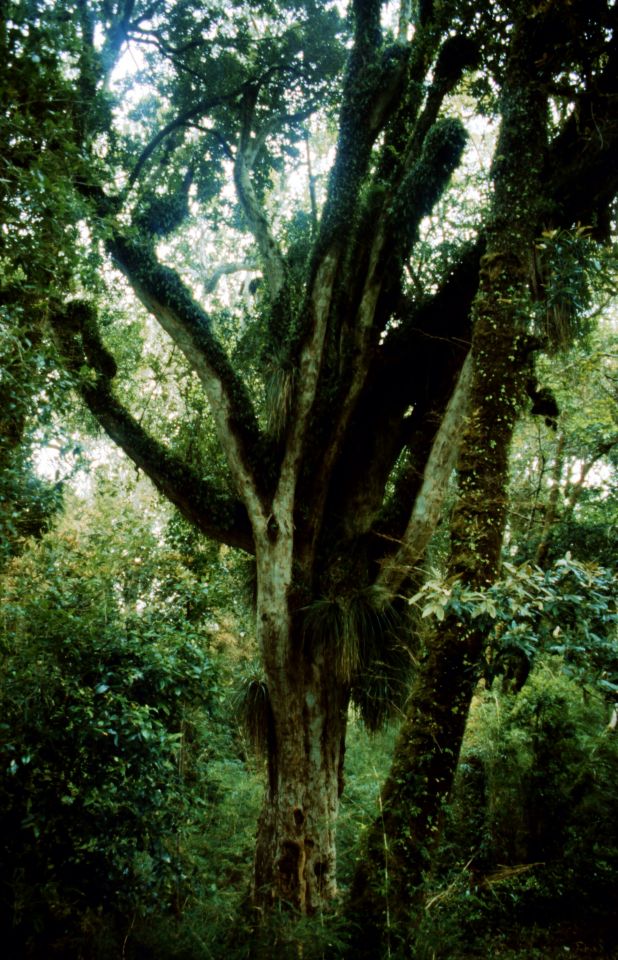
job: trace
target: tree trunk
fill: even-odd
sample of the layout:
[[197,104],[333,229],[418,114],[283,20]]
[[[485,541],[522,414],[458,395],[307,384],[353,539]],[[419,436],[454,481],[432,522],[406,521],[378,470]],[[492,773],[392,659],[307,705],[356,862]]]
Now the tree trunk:
[[[539,217],[539,175],[544,150],[546,106],[543,93],[529,79],[534,76],[527,33],[534,25],[525,20],[516,29],[504,86],[501,129],[494,170],[495,193],[486,254],[482,257],[479,289],[475,299],[472,347],[473,372],[470,411],[458,459],[459,497],[453,513],[447,579],[477,591],[489,585],[499,574],[502,540],[505,527],[510,445],[529,370],[529,351],[526,327],[529,304],[529,258]],[[358,866],[351,891],[350,917],[355,927],[354,956],[375,959],[383,955],[408,955],[416,926],[424,881],[438,837],[442,812],[452,786],[472,696],[476,686],[485,638],[481,622],[451,611],[428,640],[428,652],[417,673],[390,772],[382,792],[380,814],[367,832],[364,855]]]
[[552,482],[546,507],[544,512],[543,525],[538,545],[536,550],[535,561],[541,568],[545,568],[550,545],[553,528],[557,518],[558,510],[558,500],[562,491],[560,484],[564,463],[564,456],[565,436],[561,432],[557,444],[551,478]]
[[407,712],[396,743],[392,766],[382,791],[379,816],[369,830],[362,857],[357,866],[350,897],[350,917],[353,928],[353,956],[374,960],[397,953],[397,948],[407,944],[411,923],[420,905],[424,878],[431,865],[431,857],[439,832],[442,808],[451,790],[471,698],[476,684],[476,668],[481,637],[478,632],[463,634],[457,618],[449,618],[434,641],[414,683]]
[[268,908],[277,902],[289,905],[302,914],[311,914],[332,902],[336,892],[336,865],[335,828],[342,780],[341,776],[345,727],[345,703],[336,682],[315,663],[307,667],[312,679],[305,685],[297,683],[277,702],[272,703],[273,725],[273,743],[269,766],[269,781],[259,822],[255,861],[254,902],[258,908]]
[[310,642],[298,625],[301,618],[290,611],[288,579],[276,562],[267,562],[258,567],[258,635],[263,653],[269,696],[269,738],[268,781],[258,827],[255,862],[253,901],[258,910],[266,912],[276,903],[288,905],[302,915],[309,915],[327,906],[336,894],[336,863],[335,830],[341,786],[348,699],[347,687],[339,678],[331,649]]
[[[368,831],[365,850],[357,868],[350,896],[350,917],[355,929],[354,956],[375,959],[407,947],[418,917],[424,881],[439,834],[443,807],[448,798],[454,778],[471,699],[476,686],[485,638],[478,621],[467,627],[459,615],[451,614],[435,630],[428,643],[428,653],[417,672],[405,717],[395,749],[392,767],[382,791],[380,815]],[[497,577],[505,521],[510,443],[526,375],[519,336],[508,323],[501,290],[522,278],[522,267],[512,262],[512,254],[489,254],[484,258],[473,350],[476,365],[469,422],[462,441],[459,463],[460,497],[453,514],[448,575],[477,590]]]

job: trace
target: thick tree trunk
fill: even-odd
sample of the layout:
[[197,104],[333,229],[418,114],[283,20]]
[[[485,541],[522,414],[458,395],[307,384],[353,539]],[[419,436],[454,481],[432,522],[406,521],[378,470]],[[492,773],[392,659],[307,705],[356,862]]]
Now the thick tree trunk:
[[259,821],[256,848],[253,899],[256,908],[267,913],[274,904],[288,905],[301,914],[311,914],[326,907],[336,894],[335,828],[342,785],[342,773],[348,698],[347,688],[338,676],[332,650],[313,644],[302,632],[289,608],[289,577],[285,575],[286,562],[279,566],[275,560],[258,563],[259,592],[258,603],[258,635],[262,649],[269,694],[269,741],[268,778],[263,807]]
[[431,864],[431,857],[439,831],[442,808],[451,789],[471,698],[476,682],[476,667],[481,639],[479,633],[462,634],[461,624],[450,618],[432,644],[431,649],[417,676],[411,693],[410,704],[395,747],[393,763],[381,795],[380,814],[369,830],[362,857],[358,863],[351,892],[349,914],[352,924],[353,956],[376,960],[383,956],[399,956],[397,949],[406,945],[411,924],[420,905],[423,880]]
[[[452,787],[472,695],[476,686],[485,637],[476,620],[468,627],[458,615],[450,614],[436,629],[428,644],[428,654],[417,671],[405,717],[395,749],[392,767],[382,791],[380,814],[368,832],[363,857],[357,868],[350,897],[350,917],[354,927],[354,956],[374,959],[406,949],[417,918],[425,878],[438,837],[443,808]],[[491,582],[498,573],[506,510],[509,447],[525,377],[520,339],[509,320],[499,292],[522,276],[522,268],[512,262],[511,254],[495,254],[485,257],[481,276],[480,307],[473,343],[473,354],[476,364],[470,415],[459,458],[460,498],[454,510],[449,575],[476,589]]]
[[295,683],[279,703],[273,703],[273,741],[269,767],[269,782],[259,823],[256,849],[254,901],[258,908],[269,908],[277,902],[289,905],[302,914],[310,914],[327,906],[336,894],[336,863],[335,830],[341,786],[342,757],[345,729],[345,702],[332,676],[325,675],[315,663],[310,670],[314,677],[307,684]]

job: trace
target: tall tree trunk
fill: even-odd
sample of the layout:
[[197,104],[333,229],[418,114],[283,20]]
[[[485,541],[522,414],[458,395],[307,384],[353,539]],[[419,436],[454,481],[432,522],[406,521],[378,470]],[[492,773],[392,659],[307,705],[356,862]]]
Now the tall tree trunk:
[[279,695],[271,696],[273,739],[269,768],[269,781],[259,822],[255,861],[254,902],[258,908],[268,908],[277,902],[290,905],[302,914],[311,914],[332,902],[336,892],[336,864],[335,831],[340,791],[347,704],[338,683],[324,662],[315,661],[296,666],[300,675]]
[[[529,370],[526,319],[529,275],[528,260],[539,217],[538,177],[543,156],[546,105],[534,77],[525,25],[519,25],[505,82],[501,130],[494,173],[495,193],[487,249],[481,263],[479,290],[475,300],[472,348],[473,370],[470,410],[458,460],[459,496],[453,515],[447,576],[477,590],[490,584],[498,575],[505,522],[510,445]],[[422,899],[422,887],[439,834],[442,810],[452,787],[472,695],[477,682],[485,637],[477,621],[466,622],[452,611],[434,631],[412,687],[408,710],[396,744],[393,765],[382,791],[380,814],[366,834],[366,844],[353,881],[349,913],[356,932],[353,940],[355,957],[401,956],[409,947]]]
[[[459,616],[451,613],[436,629],[428,644],[428,652],[415,677],[406,714],[395,748],[392,767],[382,791],[380,814],[368,832],[366,846],[352,885],[350,914],[358,935],[354,940],[356,956],[376,958],[407,943],[413,916],[421,901],[423,883],[439,833],[442,808],[451,790],[472,696],[476,685],[485,637],[479,627],[467,627]],[[478,313],[472,351],[477,363],[472,398],[472,409],[459,458],[460,497],[454,512],[448,574],[475,589],[490,583],[498,574],[505,521],[509,447],[526,378],[526,367],[519,334],[510,332],[500,294],[507,282],[511,285],[522,268],[515,268],[510,253],[499,258],[494,252],[483,260],[481,283],[482,310]]]

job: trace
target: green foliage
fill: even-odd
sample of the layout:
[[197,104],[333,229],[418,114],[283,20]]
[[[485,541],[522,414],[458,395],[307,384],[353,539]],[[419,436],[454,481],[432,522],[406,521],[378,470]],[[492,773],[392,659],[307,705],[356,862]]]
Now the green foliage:
[[243,677],[235,699],[235,711],[239,721],[248,738],[250,744],[257,755],[263,758],[273,755],[276,748],[274,733],[274,724],[270,699],[267,683],[259,671],[255,670]]
[[615,254],[611,249],[601,249],[589,236],[590,226],[584,226],[572,231],[566,230],[547,230],[537,242],[535,252],[537,295],[543,302],[542,315],[537,318],[539,332],[547,338],[547,348],[549,353],[568,348],[578,339],[583,339],[592,329],[590,309],[595,297],[612,289],[614,284]]
[[[545,166],[538,195],[530,197],[524,177],[510,176],[518,193],[505,202],[504,217],[523,204],[542,212],[565,205],[563,221],[607,218],[613,183],[605,152],[616,132],[605,114],[614,89],[608,78],[610,3],[544,5],[414,4],[414,42],[405,22],[388,37],[380,24],[381,3],[349,5],[353,16],[343,20],[338,5],[304,0],[221,3],[7,0],[0,28],[2,198],[1,321],[28,361],[14,369],[3,344],[0,359],[0,429],[10,440],[0,450],[0,563],[43,531],[58,497],[31,476],[32,424],[47,425],[57,407],[47,323],[66,334],[79,303],[88,302],[93,323],[84,325],[73,381],[106,428],[198,526],[251,549],[245,506],[267,514],[275,489],[294,494],[273,500],[273,537],[293,534],[305,569],[289,568],[295,597],[315,584],[334,583],[333,592],[303,609],[305,657],[319,650],[372,729],[403,703],[412,659],[406,639],[409,621],[364,588],[405,527],[374,527],[394,463],[408,459],[417,477],[457,371],[458,344],[469,342],[469,315],[486,221],[487,170],[447,188],[464,155],[467,133],[452,94],[462,77],[472,97],[470,131],[486,107],[504,114],[516,108],[511,41],[525,28],[533,44],[522,88],[553,99],[531,164]],[[256,798],[238,738],[213,726],[219,699],[205,622],[232,594],[236,566],[147,510],[140,524],[108,499],[95,530],[79,531],[83,516],[71,501],[73,533],[64,528],[7,570],[4,594],[5,723],[7,908],[22,926],[32,916],[57,953],[72,953],[74,927],[101,909],[116,915],[180,905],[186,889],[174,862],[190,845],[195,884],[186,944],[164,936],[169,954],[215,953],[218,911],[230,927],[247,864]],[[583,684],[613,699],[617,690],[611,576],[568,561],[548,572],[513,570],[492,593],[431,581],[419,596],[423,614],[487,634],[487,680],[500,673],[513,691],[540,651],[549,651]],[[585,330],[593,286],[603,284],[586,237],[551,230],[538,242],[540,315],[532,318],[554,344]],[[321,228],[319,181],[330,161],[303,152],[312,114],[323,124],[341,107],[340,137]],[[274,744],[267,684],[259,674],[248,681],[244,703],[258,743]],[[249,306],[204,266],[223,257],[222,270],[262,273],[262,290]],[[161,446],[159,464],[145,463],[148,435],[164,441],[204,482],[204,495],[192,498]],[[286,915],[270,927],[281,954],[311,953]],[[432,215],[445,223],[440,251],[419,240],[422,219]],[[215,796],[226,796],[240,840],[223,839]],[[572,732],[552,720],[540,730],[535,759],[551,736],[566,744]],[[347,506],[366,470],[369,495],[357,518]],[[126,305],[118,266],[151,317]],[[229,494],[246,498],[228,524],[218,523]],[[337,565],[362,540],[363,555],[352,575]],[[221,877],[211,858],[204,823],[218,833]],[[317,953],[335,949],[336,925],[330,930],[310,948]],[[505,297],[496,313],[505,325],[518,318]],[[300,505],[277,526],[279,501]],[[410,512],[412,487],[401,492],[401,517]],[[308,180],[311,217],[303,213],[300,192]],[[509,174],[511,156],[500,155],[494,169]],[[219,762],[218,784],[208,781],[209,760]],[[567,145],[556,164],[552,152],[564,132]],[[203,385],[219,422],[214,436]],[[212,922],[213,931],[192,922],[200,911]],[[468,241],[475,243],[465,271],[460,260]],[[152,333],[161,320],[175,343]],[[589,167],[607,181],[588,187]],[[289,479],[278,486],[276,472],[282,463]],[[302,392],[297,424],[289,416]],[[324,477],[315,467],[324,448]],[[562,784],[549,759],[544,768]]]
[[14,940],[17,950],[47,950],[58,956],[76,949],[91,918],[107,916],[109,929],[135,914],[172,907],[185,867],[179,845],[181,825],[192,820],[202,800],[189,796],[188,782],[204,790],[206,760],[215,748],[219,696],[217,672],[197,628],[188,628],[170,583],[158,585],[170,600],[162,617],[155,601],[149,610],[144,601],[157,585],[134,572],[140,565],[127,536],[101,540],[101,528],[84,534],[51,534],[7,569],[2,587],[3,615],[0,631],[2,666],[0,764],[2,768],[2,936]]
[[613,809],[618,773],[618,744],[614,735],[606,729],[607,711],[599,697],[583,697],[577,685],[552,664],[539,666],[519,694],[506,696],[487,691],[473,705],[441,854],[442,872],[433,874],[425,919],[419,940],[419,957],[495,956],[498,950],[512,950],[514,956],[554,955],[560,953],[563,936],[571,954],[574,940],[584,941],[582,956],[606,955],[613,949],[612,922],[617,902],[618,833]]
[[90,271],[88,260],[80,257],[83,247],[76,224],[83,215],[84,206],[65,177],[68,169],[85,170],[73,138],[75,94],[69,75],[75,64],[76,42],[74,21],[40,0],[17,0],[3,4],[0,20],[0,95],[4,106],[0,114],[0,153],[2,157],[0,208],[0,566],[23,546],[28,537],[41,533],[60,504],[60,488],[44,482],[35,475],[31,459],[34,446],[52,438],[61,443],[54,415],[67,409],[68,380],[44,331],[52,303],[70,292],[76,276],[83,282]]
[[504,563],[505,576],[485,591],[475,591],[465,587],[458,581],[446,582],[442,579],[430,579],[409,602],[420,606],[422,618],[435,617],[439,622],[451,615],[459,620],[463,629],[476,623],[483,625],[487,639],[485,677],[490,684],[495,676],[502,675],[503,682],[519,689],[525,681],[535,657],[542,652],[561,656],[565,673],[613,698],[618,690],[618,661],[616,651],[616,574],[595,565],[579,563],[567,555],[547,571],[526,564],[518,568]]
[[387,774],[398,726],[396,722],[387,724],[378,731],[369,731],[365,723],[351,716],[346,740],[345,789],[341,799],[341,805],[337,828],[338,878],[345,890],[351,884],[359,852],[361,839],[379,807],[379,795],[382,784]]
[[[340,38],[345,26],[337,10],[302,1],[292,4],[293,14],[268,2],[256,4],[235,3],[232,16],[224,5],[213,4],[206,10],[200,2],[173,3],[165,12],[155,11],[150,25],[157,42],[154,49],[145,51],[141,95],[131,112],[131,131],[122,137],[117,158],[128,165],[133,162],[133,176],[152,189],[174,176],[175,168],[190,159],[195,169],[196,198],[203,204],[202,211],[216,223],[224,222],[244,226],[240,209],[236,206],[224,213],[215,211],[210,201],[219,194],[227,175],[225,164],[246,116],[245,96],[255,90],[260,95],[259,124],[267,118],[271,125],[271,149],[258,151],[253,169],[254,185],[261,198],[272,185],[272,178],[282,171],[287,157],[296,154],[303,137],[302,120],[319,106],[326,107],[336,90],[336,78],[344,60]],[[193,117],[199,120],[207,112],[211,119],[203,139],[204,149],[195,149]],[[163,99],[155,92],[163,84],[169,95]],[[186,123],[178,122],[178,117],[186,116]],[[167,130],[167,136],[158,136],[162,130]]]
[[372,589],[360,589],[345,596],[317,600],[303,610],[303,639],[308,649],[326,648],[342,681],[350,686],[351,700],[369,729],[375,731],[384,725],[400,708],[406,696],[412,664],[409,646],[409,623],[404,611],[387,600],[380,591]]
[[568,552],[578,561],[596,562],[613,569],[617,552],[616,452],[618,441],[616,426],[618,411],[615,383],[615,306],[595,298],[595,310],[602,316],[598,325],[566,352],[536,361],[536,376],[542,390],[548,391],[557,401],[559,412],[554,431],[547,430],[537,418],[524,418],[520,423],[513,446],[509,525],[511,534],[508,554],[519,559],[535,559],[543,565],[556,560]]
[[21,550],[29,537],[35,537],[43,533],[62,503],[62,482],[51,483],[36,475],[32,456],[41,443],[58,437],[59,433],[54,422],[54,412],[63,407],[66,396],[66,385],[61,378],[55,378],[51,372],[50,357],[37,341],[36,332],[11,324],[8,311],[0,305],[0,571],[9,558]]
[[225,956],[233,960],[241,960],[251,954],[256,932],[251,927],[252,916],[245,909],[253,855],[255,831],[263,787],[261,778],[236,755],[229,741],[212,755],[209,750],[206,790],[202,779],[190,789],[190,807],[180,833],[179,843],[183,864],[183,873],[174,902],[174,915],[159,909],[136,919],[127,944],[127,956],[151,957],[155,960],[213,960]]
[[0,570],[4,567],[5,563],[22,549],[29,538],[40,536],[48,527],[61,505],[62,499],[61,485],[48,483],[36,475],[30,463],[24,461],[19,457],[13,457],[13,464],[3,464],[4,469],[0,470]]

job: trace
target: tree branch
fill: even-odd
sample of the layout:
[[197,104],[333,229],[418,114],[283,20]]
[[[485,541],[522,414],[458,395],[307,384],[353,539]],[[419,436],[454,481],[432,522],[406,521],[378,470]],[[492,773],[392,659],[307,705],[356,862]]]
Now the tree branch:
[[109,251],[117,267],[124,273],[137,296],[176,343],[201,381],[210,404],[218,437],[226,456],[236,488],[253,521],[263,514],[262,500],[267,482],[264,477],[264,446],[250,398],[244,385],[232,367],[223,348],[211,331],[209,319],[173,270],[159,263],[152,249],[118,234],[107,243]]
[[409,28],[412,22],[412,0],[400,0],[398,20],[398,32],[397,37],[400,42],[406,42]]
[[133,185],[140,175],[143,168],[157,148],[171,133],[184,126],[189,126],[197,117],[202,117],[215,107],[235,99],[241,94],[243,86],[226,95],[209,98],[202,100],[195,106],[179,115],[159,130],[142,151],[130,174],[128,180],[129,187]]
[[118,5],[117,14],[110,16],[111,24],[106,33],[101,55],[102,63],[106,76],[108,76],[116,62],[123,44],[127,39],[135,6],[135,0],[123,0]]
[[259,201],[250,176],[250,171],[267,132],[262,131],[262,137],[252,138],[252,124],[258,92],[257,85],[246,92],[242,106],[243,113],[240,137],[234,165],[234,179],[237,195],[245,216],[248,226],[256,241],[263,266],[264,274],[272,301],[276,301],[284,287],[286,279],[285,261],[271,231],[269,222]]
[[217,541],[250,553],[254,552],[253,539],[247,511],[241,501],[226,495],[203,478],[144,431],[105,386],[85,383],[80,388],[80,393],[90,410],[106,433],[149,478],[160,492],[177,507],[183,516],[205,535]]
[[575,103],[575,108],[549,147],[545,175],[546,189],[556,204],[555,220],[559,225],[570,226],[577,222],[592,223],[593,218],[603,214],[618,192],[618,165],[616,159],[618,142],[618,30],[614,31],[604,70]]
[[206,294],[213,293],[215,290],[221,277],[239,272],[251,272],[257,270],[257,262],[250,260],[242,261],[222,263],[216,266],[212,271],[207,279],[204,283],[204,290]]
[[[477,288],[481,243],[464,252],[434,296],[423,304],[400,303],[394,313],[400,322],[376,351],[337,466],[331,508],[340,519],[342,535],[346,540],[365,535],[373,528],[379,531],[379,553],[389,552],[403,536],[415,496],[418,492],[438,421],[454,388],[470,342],[469,310]],[[396,462],[405,446],[413,452],[413,464],[397,483],[395,493],[385,501],[385,489]],[[387,303],[378,305],[378,311],[392,315],[391,297],[385,296]]]
[[[66,367],[73,376],[76,388],[93,415],[108,435],[151,480],[158,490],[179,509],[183,516],[206,535],[220,542],[253,553],[253,544],[251,527],[244,505],[195,473],[188,465],[175,456],[162,444],[150,436],[114,396],[110,383],[115,373],[115,363],[99,339],[94,307],[89,303],[72,301],[52,316],[52,328]],[[84,374],[84,367],[88,367],[92,373]]]
[[410,519],[398,550],[384,561],[375,583],[392,597],[398,592],[402,584],[423,558],[429,542],[437,526],[448,489],[448,483],[457,461],[459,446],[469,407],[473,367],[471,354],[468,353],[460,372],[457,382],[442,419],[425,466],[421,487],[415,499]]
[[604,441],[599,443],[597,447],[586,461],[581,462],[579,476],[574,483],[569,483],[567,490],[565,491],[566,501],[564,516],[568,518],[572,516],[584,490],[586,480],[592,468],[618,444],[618,434]]

